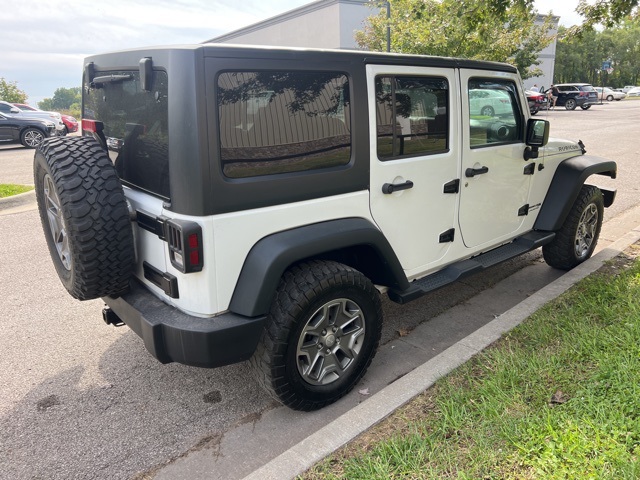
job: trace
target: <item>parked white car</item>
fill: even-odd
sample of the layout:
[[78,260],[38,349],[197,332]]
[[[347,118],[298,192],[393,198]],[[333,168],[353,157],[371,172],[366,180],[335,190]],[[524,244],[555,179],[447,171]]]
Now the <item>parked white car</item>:
[[511,102],[509,95],[505,92],[499,90],[481,89],[473,89],[469,91],[469,99],[471,115],[476,115],[492,117],[498,115],[513,114]]
[[640,87],[634,87],[628,91],[626,95],[629,97],[639,97],[640,95]]
[[613,101],[614,100],[619,101],[626,98],[627,94],[619,91],[615,91],[609,88],[605,87],[594,87],[597,92],[598,92],[598,96],[599,100]]

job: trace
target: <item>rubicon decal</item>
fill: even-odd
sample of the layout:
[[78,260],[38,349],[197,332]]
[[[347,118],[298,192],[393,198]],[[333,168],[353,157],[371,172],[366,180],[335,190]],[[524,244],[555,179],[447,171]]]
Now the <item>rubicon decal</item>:
[[560,152],[569,151],[580,150],[580,147],[577,145],[569,145],[567,146],[562,146],[558,148],[559,153]]

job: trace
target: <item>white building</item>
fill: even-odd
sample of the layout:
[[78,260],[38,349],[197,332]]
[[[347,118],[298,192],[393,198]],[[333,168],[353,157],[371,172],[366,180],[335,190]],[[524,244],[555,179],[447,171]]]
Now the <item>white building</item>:
[[[280,15],[211,39],[206,42],[222,43],[338,49],[358,49],[354,36],[355,32],[364,28],[367,18],[385,8],[385,1],[375,2],[367,0],[318,0]],[[553,82],[556,42],[555,37],[551,44],[540,53],[541,63],[538,67],[543,71],[543,75],[525,80],[525,87],[529,88],[535,84],[548,88]],[[554,17],[554,27],[550,33],[556,35],[559,17]],[[537,22],[543,23],[545,16],[538,16]]]

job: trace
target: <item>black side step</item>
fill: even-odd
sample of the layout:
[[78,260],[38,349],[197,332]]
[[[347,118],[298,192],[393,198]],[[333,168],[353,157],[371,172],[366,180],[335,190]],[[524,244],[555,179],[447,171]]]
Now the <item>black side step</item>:
[[545,232],[531,231],[509,243],[469,259],[456,262],[437,272],[412,282],[407,290],[400,291],[391,289],[388,293],[389,298],[394,302],[402,304],[407,303],[435,290],[468,276],[542,246],[552,241],[555,236],[555,232]]

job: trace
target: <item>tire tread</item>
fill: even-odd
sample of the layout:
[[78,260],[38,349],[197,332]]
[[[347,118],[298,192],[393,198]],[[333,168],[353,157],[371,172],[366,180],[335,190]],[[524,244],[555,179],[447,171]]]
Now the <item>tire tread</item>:
[[[124,192],[113,165],[102,147],[91,137],[58,137],[49,139],[38,147],[34,160],[34,172],[37,197],[42,224],[53,260],[62,282],[72,296],[80,300],[87,300],[122,293],[127,287],[134,268],[133,234]],[[50,174],[59,197],[61,212],[66,224],[71,258],[71,273],[66,275],[52,242],[46,212],[42,181],[45,172]]]
[[373,352],[348,387],[330,397],[321,400],[301,398],[297,395],[286,375],[285,368],[286,354],[291,331],[296,325],[296,319],[308,305],[324,291],[336,285],[349,285],[357,287],[375,300],[376,315],[382,320],[382,309],[377,290],[365,276],[348,266],[332,261],[313,260],[295,265],[285,272],[281,280],[269,314],[268,321],[255,353],[250,361],[257,375],[258,381],[273,398],[293,409],[307,411],[319,409],[338,400],[349,392],[362,377],[372,361],[379,342],[382,321],[367,324],[367,332],[376,336]]

